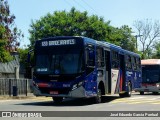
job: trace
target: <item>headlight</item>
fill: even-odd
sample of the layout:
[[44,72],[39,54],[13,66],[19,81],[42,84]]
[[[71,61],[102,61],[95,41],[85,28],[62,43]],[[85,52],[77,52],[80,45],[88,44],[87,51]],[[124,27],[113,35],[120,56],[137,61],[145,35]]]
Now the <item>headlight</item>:
[[83,83],[84,82],[79,82],[78,85],[78,87],[82,85]]
[[73,84],[72,90],[75,90],[77,88],[77,84],[75,84],[74,86]]
[[74,84],[72,88],[72,90],[74,90],[83,85],[83,82],[82,81],[77,84]]

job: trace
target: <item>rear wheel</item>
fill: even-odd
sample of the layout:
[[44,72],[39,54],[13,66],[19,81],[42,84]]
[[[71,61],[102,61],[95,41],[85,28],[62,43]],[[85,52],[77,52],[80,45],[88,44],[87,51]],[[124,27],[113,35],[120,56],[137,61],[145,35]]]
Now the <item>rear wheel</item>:
[[126,94],[122,93],[118,95],[122,98],[126,96],[124,95]]
[[119,95],[121,98],[124,97],[131,97],[132,91],[131,85],[129,81],[128,86],[128,91],[124,93],[120,93]]
[[53,101],[56,103],[61,103],[63,101],[63,97],[52,97]]
[[131,97],[132,93],[131,83],[128,83],[128,90],[125,94],[126,97]]

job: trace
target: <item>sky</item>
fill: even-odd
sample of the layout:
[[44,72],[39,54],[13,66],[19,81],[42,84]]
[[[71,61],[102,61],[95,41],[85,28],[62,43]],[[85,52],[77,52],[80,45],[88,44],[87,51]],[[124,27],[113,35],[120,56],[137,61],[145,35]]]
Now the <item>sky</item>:
[[123,25],[128,25],[128,26],[133,28],[133,32],[134,30],[133,22],[137,20],[141,20],[150,19],[154,21],[155,20],[160,20],[160,0],[8,0],[8,1],[10,8],[11,13],[15,15],[16,16],[15,23],[19,30],[20,28],[23,34],[24,34],[24,38],[19,42],[21,42],[21,46],[22,48],[29,44],[29,35],[30,37],[28,30],[30,28],[31,20],[35,21],[46,15],[48,13],[52,13],[55,11],[61,11],[63,10],[70,11],[71,8],[74,7],[78,10],[84,12],[82,11],[87,11],[89,15],[98,15],[99,17],[103,17],[105,21],[111,21],[110,25],[114,26],[115,27],[120,27]]

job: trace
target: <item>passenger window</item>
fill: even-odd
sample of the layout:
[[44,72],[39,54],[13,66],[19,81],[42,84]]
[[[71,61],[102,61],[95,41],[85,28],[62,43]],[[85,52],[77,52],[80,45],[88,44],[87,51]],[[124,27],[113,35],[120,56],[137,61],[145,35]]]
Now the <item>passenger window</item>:
[[88,45],[86,48],[86,62],[87,66],[95,66],[95,55],[94,46],[92,45]]
[[132,69],[132,64],[131,57],[132,56],[128,55],[126,57],[126,68],[128,69]]
[[116,68],[117,70],[119,67],[119,56],[118,52],[114,51],[110,52],[112,53],[112,68]]
[[96,56],[96,60],[98,67],[104,67],[104,52],[103,48],[99,47],[97,47],[96,52],[97,53]]

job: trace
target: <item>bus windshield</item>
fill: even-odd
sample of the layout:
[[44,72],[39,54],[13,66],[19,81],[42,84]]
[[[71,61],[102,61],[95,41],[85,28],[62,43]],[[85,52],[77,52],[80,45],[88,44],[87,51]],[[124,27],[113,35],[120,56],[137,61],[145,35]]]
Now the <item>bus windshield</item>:
[[37,55],[36,64],[36,70],[37,72],[46,73],[60,74],[74,74],[82,72],[81,70],[83,69],[81,69],[82,63],[82,56],[79,54],[61,54],[59,55],[53,54],[51,55]]
[[155,83],[160,82],[160,76],[159,78],[160,73],[159,66],[142,66],[142,82],[145,83]]
[[83,68],[84,63],[83,56],[83,49],[78,49],[74,47],[68,47],[70,46],[64,47],[65,46],[61,47],[55,47],[43,48],[43,50],[38,50],[37,54],[36,52],[35,63],[35,72],[39,74],[51,74],[55,75],[68,74],[78,74],[83,72]]

